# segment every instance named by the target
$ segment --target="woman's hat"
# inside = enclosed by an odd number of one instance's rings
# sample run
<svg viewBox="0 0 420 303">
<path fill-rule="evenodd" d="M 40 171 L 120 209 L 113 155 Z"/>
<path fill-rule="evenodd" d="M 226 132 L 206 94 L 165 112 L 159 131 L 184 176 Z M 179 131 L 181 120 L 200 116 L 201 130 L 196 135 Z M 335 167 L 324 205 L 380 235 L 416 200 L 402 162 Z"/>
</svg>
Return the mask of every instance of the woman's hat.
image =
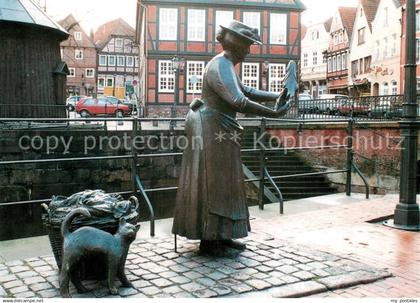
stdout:
<svg viewBox="0 0 420 303">
<path fill-rule="evenodd" d="M 235 34 L 241 38 L 243 38 L 248 42 L 252 44 L 252 43 L 256 43 L 262 45 L 261 39 L 259 35 L 258 34 L 258 30 L 259 29 L 250 27 L 236 20 L 232 20 L 228 26 L 226 27 L 222 25 L 220 25 L 221 28 L 226 30 L 231 33 Z"/>
</svg>

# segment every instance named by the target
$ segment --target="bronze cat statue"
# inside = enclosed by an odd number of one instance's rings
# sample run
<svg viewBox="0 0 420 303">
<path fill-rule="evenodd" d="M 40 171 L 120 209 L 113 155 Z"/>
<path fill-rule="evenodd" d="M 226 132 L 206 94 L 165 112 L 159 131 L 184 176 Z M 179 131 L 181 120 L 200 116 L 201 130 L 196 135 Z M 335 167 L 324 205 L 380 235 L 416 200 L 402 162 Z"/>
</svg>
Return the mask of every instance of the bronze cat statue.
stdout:
<svg viewBox="0 0 420 303">
<path fill-rule="evenodd" d="M 118 277 L 121 282 L 123 287 L 132 287 L 132 285 L 125 275 L 124 269 L 129 247 L 134 240 L 139 229 L 139 225 L 133 225 L 126 222 L 124 218 L 120 219 L 117 233 L 114 235 L 96 228 L 86 226 L 80 228 L 73 232 L 69 231 L 72 220 L 79 215 L 90 217 L 89 211 L 83 208 L 77 208 L 69 213 L 62 222 L 61 231 L 63 238 L 63 251 L 61 271 L 59 277 L 60 293 L 62 297 L 71 297 L 69 291 L 69 282 L 72 281 L 78 292 L 86 292 L 88 291 L 81 283 L 80 279 L 74 274 L 76 267 L 85 256 L 99 255 L 104 256 L 107 263 L 107 283 L 111 294 L 117 294 L 118 291 L 115 285 L 115 278 Z"/>
</svg>

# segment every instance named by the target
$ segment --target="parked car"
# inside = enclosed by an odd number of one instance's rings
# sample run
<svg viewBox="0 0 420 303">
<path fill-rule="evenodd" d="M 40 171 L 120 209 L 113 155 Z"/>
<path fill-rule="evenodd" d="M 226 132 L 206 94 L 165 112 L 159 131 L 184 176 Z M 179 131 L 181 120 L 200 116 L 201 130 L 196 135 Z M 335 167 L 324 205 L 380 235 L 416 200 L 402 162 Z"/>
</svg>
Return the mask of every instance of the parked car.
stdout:
<svg viewBox="0 0 420 303">
<path fill-rule="evenodd" d="M 321 113 L 334 114 L 337 112 L 337 108 L 349 100 L 349 97 L 345 95 L 333 94 L 322 94 L 318 99 L 314 100 L 314 105 L 315 111 Z"/>
<path fill-rule="evenodd" d="M 105 116 L 115 116 L 122 117 L 125 115 L 129 115 L 131 112 L 128 106 L 118 103 L 114 103 L 109 100 L 105 97 L 100 97 L 96 99 L 94 98 L 86 98 L 79 101 L 76 105 L 76 111 L 81 117 L 100 116 L 98 115 Z"/>
<path fill-rule="evenodd" d="M 369 105 L 366 105 L 351 101 L 345 101 L 345 102 L 341 104 L 337 107 L 336 112 L 339 115 L 348 115 L 352 112 L 354 116 L 359 115 L 368 115 L 370 109 Z"/>
<path fill-rule="evenodd" d="M 77 102 L 84 98 L 87 98 L 84 96 L 75 95 L 67 98 L 66 103 L 66 107 L 67 107 L 69 111 L 74 111 L 76 106 Z"/>
<path fill-rule="evenodd" d="M 298 109 L 299 113 L 311 113 L 315 111 L 314 101 L 311 95 L 307 94 L 299 94 L 298 97 Z"/>
<path fill-rule="evenodd" d="M 113 96 L 107 96 L 106 98 L 111 102 L 114 104 L 121 104 L 125 105 L 129 107 L 131 113 L 133 113 L 137 111 L 137 105 L 128 100 L 123 99 L 121 100 Z"/>
</svg>

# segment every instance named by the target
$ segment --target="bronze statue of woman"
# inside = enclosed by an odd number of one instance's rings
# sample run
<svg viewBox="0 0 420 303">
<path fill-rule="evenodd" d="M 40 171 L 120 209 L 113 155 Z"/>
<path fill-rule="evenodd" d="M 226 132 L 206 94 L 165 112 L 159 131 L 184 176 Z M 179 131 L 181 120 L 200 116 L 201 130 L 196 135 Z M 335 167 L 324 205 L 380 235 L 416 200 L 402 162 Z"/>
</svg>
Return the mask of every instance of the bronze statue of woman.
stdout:
<svg viewBox="0 0 420 303">
<path fill-rule="evenodd" d="M 234 68 L 239 63 L 243 62 L 250 51 L 250 46 L 254 43 L 262 44 L 257 30 L 235 20 L 226 27 L 222 26 L 216 38 L 222 45 L 224 51 L 212 59 L 206 66 L 203 77 L 202 100 L 197 100 L 192 103 L 186 119 L 185 130 L 189 145 L 184 151 L 176 203 L 172 233 L 200 241 L 200 252 L 222 256 L 226 248 L 245 250 L 245 245 L 233 239 L 246 238 L 250 227 L 240 149 L 240 139 L 243 129 L 236 119 L 236 112 L 275 118 L 280 117 L 286 113 L 290 106 L 288 100 L 296 92 L 296 66 L 294 62 L 289 63 L 287 79 L 280 94 L 261 91 L 244 86 L 236 74 Z M 277 101 L 274 110 L 258 103 L 265 101 Z M 199 146 L 191 144 L 196 138 L 200 138 L 203 144 Z"/>
</svg>

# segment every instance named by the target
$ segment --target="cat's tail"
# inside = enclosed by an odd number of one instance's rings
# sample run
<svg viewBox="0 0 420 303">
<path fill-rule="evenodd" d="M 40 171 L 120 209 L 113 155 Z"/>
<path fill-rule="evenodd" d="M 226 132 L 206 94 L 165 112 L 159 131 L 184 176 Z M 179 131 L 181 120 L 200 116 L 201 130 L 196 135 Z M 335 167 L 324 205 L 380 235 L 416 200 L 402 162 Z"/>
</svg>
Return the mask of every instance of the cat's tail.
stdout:
<svg viewBox="0 0 420 303">
<path fill-rule="evenodd" d="M 78 208 L 73 210 L 68 214 L 67 214 L 62 223 L 61 228 L 61 233 L 63 237 L 64 237 L 70 233 L 70 226 L 73 219 L 79 215 L 82 215 L 87 217 L 91 217 L 91 216 L 88 210 L 84 208 Z"/>
</svg>

